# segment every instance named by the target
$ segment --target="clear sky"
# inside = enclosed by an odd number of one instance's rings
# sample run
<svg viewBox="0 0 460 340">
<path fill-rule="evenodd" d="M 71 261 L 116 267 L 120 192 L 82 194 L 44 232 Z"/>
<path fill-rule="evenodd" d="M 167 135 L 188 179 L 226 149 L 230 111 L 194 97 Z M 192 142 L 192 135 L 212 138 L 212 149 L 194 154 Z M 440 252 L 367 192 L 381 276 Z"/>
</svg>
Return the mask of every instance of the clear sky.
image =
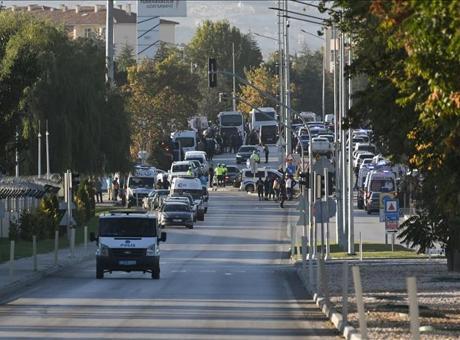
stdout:
<svg viewBox="0 0 460 340">
<path fill-rule="evenodd" d="M 277 19 L 276 12 L 267 7 L 277 7 L 278 0 L 197 0 L 187 0 L 187 18 L 169 18 L 180 23 L 176 28 L 176 43 L 188 43 L 199 24 L 205 19 L 216 20 L 226 19 L 233 25 L 237 27 L 244 33 L 252 32 L 275 38 L 277 38 Z M 306 45 L 311 49 L 319 49 L 323 41 L 304 33 L 300 29 L 313 33 L 320 29 L 318 25 L 290 19 L 290 49 L 291 53 L 301 50 Z M 107 1 L 87 0 L 56 0 L 52 1 L 48 0 L 4 0 L 3 5 L 8 6 L 13 5 L 42 4 L 57 7 L 61 4 L 65 4 L 70 7 L 77 5 L 105 4 Z M 277 41 L 254 35 L 265 57 L 277 49 Z M 316 9 L 289 1 L 289 10 L 311 15 L 320 16 Z M 117 0 L 114 5 L 133 4 L 133 10 L 136 10 L 136 1 L 130 0 Z"/>
</svg>

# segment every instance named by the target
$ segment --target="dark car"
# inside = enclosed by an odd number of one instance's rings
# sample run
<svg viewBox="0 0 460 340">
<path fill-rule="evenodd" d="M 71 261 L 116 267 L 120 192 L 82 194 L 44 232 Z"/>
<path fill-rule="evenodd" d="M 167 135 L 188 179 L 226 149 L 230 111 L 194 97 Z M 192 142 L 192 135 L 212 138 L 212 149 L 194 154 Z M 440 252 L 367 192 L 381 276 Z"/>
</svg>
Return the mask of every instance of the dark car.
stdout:
<svg viewBox="0 0 460 340">
<path fill-rule="evenodd" d="M 159 216 L 159 223 L 161 227 L 176 225 L 182 226 L 182 225 L 190 229 L 194 228 L 193 227 L 193 213 L 188 204 L 177 201 L 177 202 L 166 201 L 163 205 L 160 211 Z"/>
<path fill-rule="evenodd" d="M 234 166 L 226 166 L 227 170 L 227 175 L 226 173 L 225 180 L 226 184 L 240 186 L 236 184 L 241 180 L 240 177 L 240 170 L 238 167 Z"/>
<path fill-rule="evenodd" d="M 248 158 L 249 159 L 253 152 L 254 151 L 256 151 L 258 155 L 260 152 L 259 148 L 255 145 L 244 145 L 240 147 L 236 155 L 236 162 L 239 164 L 243 162 L 246 162 Z"/>
</svg>

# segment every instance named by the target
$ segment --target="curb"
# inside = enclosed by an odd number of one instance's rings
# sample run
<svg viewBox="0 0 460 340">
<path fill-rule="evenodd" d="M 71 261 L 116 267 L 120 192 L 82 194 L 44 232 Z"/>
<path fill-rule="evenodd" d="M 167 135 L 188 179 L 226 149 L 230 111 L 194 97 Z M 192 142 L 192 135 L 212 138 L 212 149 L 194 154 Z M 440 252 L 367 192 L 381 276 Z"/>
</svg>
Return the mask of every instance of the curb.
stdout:
<svg viewBox="0 0 460 340">
<path fill-rule="evenodd" d="M 353 327 L 349 325 L 344 327 L 342 314 L 337 312 L 333 305 L 332 307 L 325 298 L 312 291 L 308 286 L 303 277 L 301 273 L 301 268 L 297 268 L 296 272 L 299 278 L 307 292 L 313 295 L 313 300 L 326 317 L 333 323 L 336 328 L 342 335 L 345 339 L 350 340 L 362 340 L 361 336 L 357 330 Z"/>
<path fill-rule="evenodd" d="M 68 260 L 51 266 L 35 272 L 32 271 L 31 274 L 25 276 L 25 277 L 15 280 L 0 288 L 0 301 L 5 298 L 9 295 L 19 290 L 29 286 L 37 282 L 50 275 L 60 271 L 70 265 L 74 265 L 92 259 L 94 256 L 94 254 L 89 254 L 78 258 Z"/>
</svg>

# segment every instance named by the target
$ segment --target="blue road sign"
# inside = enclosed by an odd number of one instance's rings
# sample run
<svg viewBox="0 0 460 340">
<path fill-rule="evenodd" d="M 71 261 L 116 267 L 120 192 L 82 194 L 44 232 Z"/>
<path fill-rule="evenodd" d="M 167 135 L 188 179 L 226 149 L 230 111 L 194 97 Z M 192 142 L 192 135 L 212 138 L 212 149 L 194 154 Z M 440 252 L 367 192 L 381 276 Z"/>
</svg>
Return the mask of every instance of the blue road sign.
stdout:
<svg viewBox="0 0 460 340">
<path fill-rule="evenodd" d="M 399 202 L 397 199 L 387 198 L 388 197 L 384 198 L 384 207 L 385 219 L 388 220 L 393 220 L 391 221 L 399 220 Z"/>
</svg>

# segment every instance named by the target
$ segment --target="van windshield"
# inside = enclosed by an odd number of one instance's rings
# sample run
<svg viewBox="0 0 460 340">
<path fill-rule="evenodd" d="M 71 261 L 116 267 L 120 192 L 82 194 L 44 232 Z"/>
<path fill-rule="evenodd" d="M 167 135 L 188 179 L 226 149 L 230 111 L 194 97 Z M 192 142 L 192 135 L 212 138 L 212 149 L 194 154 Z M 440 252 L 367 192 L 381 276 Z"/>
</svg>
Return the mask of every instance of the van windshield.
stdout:
<svg viewBox="0 0 460 340">
<path fill-rule="evenodd" d="M 173 193 L 175 194 L 179 194 L 180 195 L 184 193 L 190 193 L 192 196 L 194 200 L 202 199 L 202 195 L 203 193 L 201 188 L 199 189 L 174 189 Z"/>
<path fill-rule="evenodd" d="M 203 158 L 197 157 L 186 157 L 186 160 L 195 161 L 201 162 L 200 163 L 201 165 L 203 162 Z"/>
<path fill-rule="evenodd" d="M 172 170 L 172 172 L 187 172 L 189 169 L 190 165 L 188 164 L 180 164 L 176 165 L 173 165 Z"/>
<path fill-rule="evenodd" d="M 241 126 L 243 123 L 242 119 L 243 120 L 241 115 L 237 114 L 233 114 L 235 115 L 222 115 L 220 118 L 221 126 Z"/>
<path fill-rule="evenodd" d="M 156 227 L 156 223 L 155 219 L 149 218 L 142 218 L 119 217 L 115 218 L 103 218 L 99 219 L 99 236 L 104 237 L 157 237 Z"/>
<path fill-rule="evenodd" d="M 133 189 L 140 188 L 153 188 L 155 184 L 155 178 L 153 177 L 130 177 L 128 183 L 128 187 Z"/>
<path fill-rule="evenodd" d="M 253 114 L 255 114 L 255 121 L 274 121 L 276 113 L 274 111 L 264 112 L 259 112 L 257 111 Z"/>
<path fill-rule="evenodd" d="M 177 137 L 176 139 L 175 137 L 175 142 L 179 145 L 180 142 L 180 147 L 194 147 L 195 145 L 195 139 L 192 137 Z"/>
<path fill-rule="evenodd" d="M 391 179 L 373 179 L 375 180 L 371 180 L 370 187 L 370 191 L 373 192 L 390 192 L 395 190 L 394 185 L 394 181 Z"/>
</svg>

